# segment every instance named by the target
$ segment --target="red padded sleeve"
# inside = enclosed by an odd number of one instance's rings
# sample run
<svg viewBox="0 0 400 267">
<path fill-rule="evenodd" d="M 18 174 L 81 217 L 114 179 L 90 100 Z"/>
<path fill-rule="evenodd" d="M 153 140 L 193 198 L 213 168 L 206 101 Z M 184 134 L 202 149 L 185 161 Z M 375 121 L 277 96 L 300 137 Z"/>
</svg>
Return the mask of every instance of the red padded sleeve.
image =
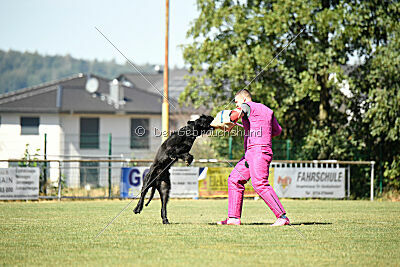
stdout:
<svg viewBox="0 0 400 267">
<path fill-rule="evenodd" d="M 230 114 L 230 118 L 231 122 L 236 122 L 240 119 L 239 118 L 240 113 L 235 110 L 232 110 Z"/>
</svg>

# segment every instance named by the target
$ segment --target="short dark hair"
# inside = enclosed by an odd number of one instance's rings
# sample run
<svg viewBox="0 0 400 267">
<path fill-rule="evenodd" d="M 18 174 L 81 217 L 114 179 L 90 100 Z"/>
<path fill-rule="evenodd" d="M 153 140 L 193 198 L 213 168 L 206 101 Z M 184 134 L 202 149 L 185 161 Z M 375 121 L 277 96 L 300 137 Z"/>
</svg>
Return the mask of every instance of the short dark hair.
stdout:
<svg viewBox="0 0 400 267">
<path fill-rule="evenodd" d="M 252 97 L 252 96 L 249 90 L 245 89 L 241 89 L 243 90 L 238 91 L 235 96 L 240 95 L 242 95 L 243 96 L 251 99 Z"/>
</svg>

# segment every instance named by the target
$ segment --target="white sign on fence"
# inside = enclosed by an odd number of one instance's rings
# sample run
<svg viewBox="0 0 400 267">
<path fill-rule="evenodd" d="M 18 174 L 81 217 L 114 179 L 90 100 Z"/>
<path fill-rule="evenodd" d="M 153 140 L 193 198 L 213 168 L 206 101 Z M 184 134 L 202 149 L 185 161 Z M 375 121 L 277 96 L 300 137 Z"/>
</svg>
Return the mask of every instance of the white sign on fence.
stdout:
<svg viewBox="0 0 400 267">
<path fill-rule="evenodd" d="M 171 188 L 170 197 L 175 198 L 193 198 L 198 197 L 198 185 L 199 171 L 199 167 L 173 167 L 170 169 L 171 177 Z"/>
<path fill-rule="evenodd" d="M 298 198 L 345 198 L 345 168 L 301 168 L 295 167 L 291 168 L 285 167 L 284 168 L 276 167 L 274 174 L 275 179 L 274 182 L 274 189 L 279 197 Z"/>
<path fill-rule="evenodd" d="M 21 167 L 19 168 L 0 168 L 0 200 L 19 200 L 34 199 L 38 199 L 39 193 L 39 176 L 40 172 L 39 168 L 33 167 Z"/>
<path fill-rule="evenodd" d="M 198 187 L 199 167 L 173 167 L 168 171 L 170 171 L 171 189 L 170 193 L 170 197 L 175 198 L 189 198 L 198 197 Z M 131 198 L 139 194 L 140 194 L 143 184 L 143 180 L 149 169 L 148 167 L 132 167 L 130 168 L 123 168 L 121 175 L 121 187 L 120 196 L 124 198 Z M 157 191 L 154 197 L 159 197 Z"/>
</svg>

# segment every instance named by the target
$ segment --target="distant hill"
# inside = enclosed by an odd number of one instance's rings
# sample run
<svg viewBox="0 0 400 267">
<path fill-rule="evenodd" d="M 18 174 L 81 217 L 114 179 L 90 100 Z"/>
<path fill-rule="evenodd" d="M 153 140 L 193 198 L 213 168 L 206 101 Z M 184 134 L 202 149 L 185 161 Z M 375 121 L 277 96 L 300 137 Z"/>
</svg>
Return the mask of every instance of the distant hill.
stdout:
<svg viewBox="0 0 400 267">
<path fill-rule="evenodd" d="M 131 73 L 136 71 L 128 64 L 123 65 L 118 64 L 114 61 L 104 61 L 75 59 L 69 55 L 63 56 L 44 56 L 37 53 L 21 52 L 11 50 L 7 51 L 0 50 L 0 94 L 10 92 L 19 89 L 40 84 L 40 83 L 52 81 L 79 73 L 93 73 L 108 78 L 113 78 L 122 73 Z M 141 66 L 139 69 L 145 72 L 151 72 L 154 66 L 149 64 Z"/>
</svg>

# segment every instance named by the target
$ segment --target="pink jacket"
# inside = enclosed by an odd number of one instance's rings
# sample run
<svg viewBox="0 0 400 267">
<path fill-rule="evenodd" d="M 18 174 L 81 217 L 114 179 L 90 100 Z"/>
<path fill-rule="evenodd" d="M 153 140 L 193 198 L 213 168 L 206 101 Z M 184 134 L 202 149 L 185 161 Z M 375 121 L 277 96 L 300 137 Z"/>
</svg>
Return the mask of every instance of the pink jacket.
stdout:
<svg viewBox="0 0 400 267">
<path fill-rule="evenodd" d="M 252 102 L 246 102 L 250 107 L 250 114 L 249 118 L 243 117 L 242 120 L 245 131 L 244 141 L 244 145 L 245 151 L 250 148 L 254 146 L 265 146 L 268 152 L 272 153 L 272 137 L 279 135 L 281 133 L 282 129 L 275 117 L 272 110 L 266 106 L 260 103 Z"/>
</svg>

